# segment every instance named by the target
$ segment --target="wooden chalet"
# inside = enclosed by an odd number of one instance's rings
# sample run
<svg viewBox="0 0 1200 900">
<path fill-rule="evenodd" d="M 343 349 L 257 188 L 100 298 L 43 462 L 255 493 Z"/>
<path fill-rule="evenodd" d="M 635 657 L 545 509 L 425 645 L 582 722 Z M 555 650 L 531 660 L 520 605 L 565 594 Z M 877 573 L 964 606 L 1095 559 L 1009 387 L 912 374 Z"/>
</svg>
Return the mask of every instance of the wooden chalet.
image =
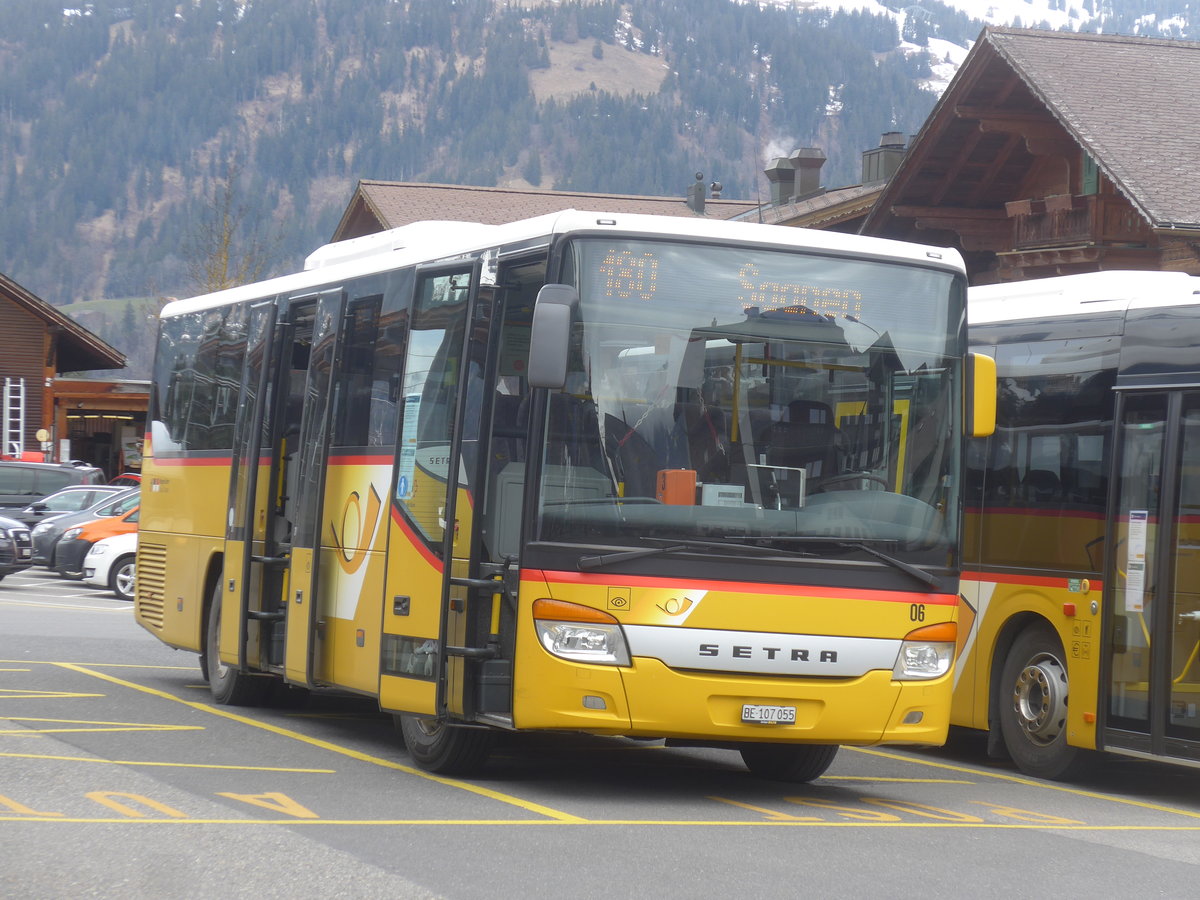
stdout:
<svg viewBox="0 0 1200 900">
<path fill-rule="evenodd" d="M 81 459 L 98 464 L 115 474 L 123 462 L 120 445 L 125 435 L 132 430 L 138 438 L 144 425 L 149 390 L 145 383 L 108 381 L 61 377 L 65 374 L 124 368 L 126 360 L 123 354 L 7 276 L 0 274 L 0 386 L 3 390 L 3 445 L 0 456 L 11 458 Z"/>
<path fill-rule="evenodd" d="M 1140 37 L 986 28 L 862 224 L 861 233 L 959 247 L 967 260 L 973 285 L 1110 269 L 1173 270 L 1200 275 L 1200 43 Z"/>
</svg>

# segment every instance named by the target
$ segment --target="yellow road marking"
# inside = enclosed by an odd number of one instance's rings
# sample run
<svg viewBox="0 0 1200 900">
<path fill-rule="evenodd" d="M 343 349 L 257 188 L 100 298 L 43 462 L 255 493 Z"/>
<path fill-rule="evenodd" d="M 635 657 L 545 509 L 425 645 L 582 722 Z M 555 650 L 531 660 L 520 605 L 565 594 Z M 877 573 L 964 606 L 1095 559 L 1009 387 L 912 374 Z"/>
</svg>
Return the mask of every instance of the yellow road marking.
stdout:
<svg viewBox="0 0 1200 900">
<path fill-rule="evenodd" d="M 197 665 L 185 666 L 176 666 L 118 663 L 80 663 L 76 665 L 85 665 L 92 668 L 151 669 L 173 671 L 197 671 Z M 61 661 L 49 660 L 0 660 L 0 665 L 47 665 L 56 666 L 63 665 Z M 32 671 L 26 668 L 14 671 Z"/>
<path fill-rule="evenodd" d="M 814 817 L 805 817 L 797 816 L 727 798 L 716 796 L 709 796 L 708 799 L 761 814 L 771 821 L 794 821 L 815 822 L 822 821 Z"/>
<path fill-rule="evenodd" d="M 587 821 L 574 815 L 463 781 L 439 776 L 408 766 L 253 719 L 213 706 L 183 699 L 168 693 L 117 678 L 111 675 L 90 670 L 77 664 L 57 663 L 60 667 L 167 700 L 210 714 L 253 727 L 363 762 L 406 773 L 437 783 L 467 791 L 541 815 L 557 821 L 579 823 Z"/>
<path fill-rule="evenodd" d="M 62 725 L 91 726 L 92 727 L 58 728 L 16 729 L 0 730 L 0 735 L 15 735 L 24 736 L 65 733 L 119 732 L 124 731 L 181 731 L 204 730 L 204 726 L 145 723 L 115 722 L 11 716 L 7 716 L 7 721 L 27 723 L 52 723 Z"/>
<path fill-rule="evenodd" d="M 75 692 L 45 691 L 0 688 L 0 700 L 9 699 L 66 699 L 97 698 L 105 696 L 104 694 L 85 693 Z"/>
<path fill-rule="evenodd" d="M 336 770 L 330 769 L 234 765 L 187 763 L 155 761 L 123 760 L 114 760 L 91 757 L 78 757 L 23 753 L 0 752 L 0 758 L 18 758 L 54 761 L 78 762 L 126 766 L 208 769 L 308 774 L 336 774 Z"/>
<path fill-rule="evenodd" d="M 1108 795 L 1056 783 L 1046 782 L 1007 773 L 996 772 L 955 764 L 938 762 L 922 758 L 916 758 L 870 748 L 856 747 L 847 747 L 846 749 L 882 758 L 903 761 L 929 767 L 964 773 L 977 777 L 1006 781 L 1017 784 L 1070 794 L 1083 797 L 1160 812 L 1172 813 L 1191 818 L 1200 818 L 1200 813 L 1162 805 Z"/>
</svg>

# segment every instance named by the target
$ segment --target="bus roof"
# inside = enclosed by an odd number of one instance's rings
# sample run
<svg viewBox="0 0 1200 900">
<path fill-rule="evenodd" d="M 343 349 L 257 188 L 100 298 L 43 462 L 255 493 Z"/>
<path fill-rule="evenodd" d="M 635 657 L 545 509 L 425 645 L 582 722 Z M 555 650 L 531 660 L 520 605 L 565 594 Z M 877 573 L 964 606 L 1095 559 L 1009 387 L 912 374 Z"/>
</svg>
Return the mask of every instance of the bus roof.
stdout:
<svg viewBox="0 0 1200 900">
<path fill-rule="evenodd" d="M 969 288 L 967 311 L 969 325 L 978 325 L 1126 311 L 1132 309 L 1200 303 L 1200 277 L 1177 272 L 1143 271 L 1104 271 Z"/>
<path fill-rule="evenodd" d="M 361 276 L 425 262 L 448 260 L 472 253 L 515 244 L 531 245 L 566 233 L 615 230 L 625 234 L 766 245 L 851 255 L 883 261 L 921 265 L 964 274 L 964 264 L 957 250 L 856 235 L 736 221 L 570 210 L 499 225 L 438 221 L 418 222 L 359 238 L 324 245 L 306 259 L 304 271 L 192 298 L 172 301 L 162 308 L 162 318 L 277 294 L 294 293 Z"/>
</svg>

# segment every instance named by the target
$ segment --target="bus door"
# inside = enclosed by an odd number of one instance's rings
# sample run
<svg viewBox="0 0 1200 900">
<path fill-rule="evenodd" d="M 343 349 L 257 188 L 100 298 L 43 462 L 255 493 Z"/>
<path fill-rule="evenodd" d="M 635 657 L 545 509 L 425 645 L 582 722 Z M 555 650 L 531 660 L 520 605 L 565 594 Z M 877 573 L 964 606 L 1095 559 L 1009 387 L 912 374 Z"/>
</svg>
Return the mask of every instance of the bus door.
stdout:
<svg viewBox="0 0 1200 900">
<path fill-rule="evenodd" d="M 1106 747 L 1183 759 L 1200 760 L 1200 390 L 1124 393 L 1118 404 L 1113 496 L 1108 526 L 1107 626 L 1105 671 L 1107 704 L 1101 743 Z"/>
<path fill-rule="evenodd" d="M 252 305 L 249 313 L 246 350 L 240 384 L 240 404 L 236 415 L 224 557 L 225 583 L 221 621 L 238 623 L 236 660 L 239 669 L 267 667 L 261 630 L 267 623 L 282 616 L 268 586 L 276 567 L 267 564 L 267 520 L 270 503 L 269 478 L 260 478 L 263 447 L 270 447 L 263 432 L 270 400 L 268 376 L 272 368 L 276 317 L 276 304 L 272 300 Z"/>
<path fill-rule="evenodd" d="M 471 583 L 477 564 L 474 493 L 481 464 L 478 438 L 482 418 L 489 319 L 486 313 L 476 322 L 477 298 L 481 264 L 469 261 L 417 269 L 403 376 L 403 408 L 388 544 L 388 592 L 383 605 L 379 699 L 381 709 L 433 716 L 469 716 L 464 661 L 474 654 L 467 626 L 469 609 L 479 595 Z"/>
<path fill-rule="evenodd" d="M 333 598 L 323 598 L 318 592 L 323 513 L 332 413 L 337 399 L 332 396 L 333 376 L 338 367 L 342 341 L 342 319 L 345 308 L 345 294 L 341 289 L 310 297 L 294 298 L 289 305 L 289 318 L 293 326 L 292 357 L 289 385 L 283 404 L 284 456 L 281 467 L 279 508 L 275 526 L 279 546 L 287 555 L 284 608 L 284 675 L 289 682 L 310 687 L 318 680 L 321 647 L 318 632 L 323 604 Z M 311 315 L 311 345 L 305 345 L 304 319 Z"/>
</svg>

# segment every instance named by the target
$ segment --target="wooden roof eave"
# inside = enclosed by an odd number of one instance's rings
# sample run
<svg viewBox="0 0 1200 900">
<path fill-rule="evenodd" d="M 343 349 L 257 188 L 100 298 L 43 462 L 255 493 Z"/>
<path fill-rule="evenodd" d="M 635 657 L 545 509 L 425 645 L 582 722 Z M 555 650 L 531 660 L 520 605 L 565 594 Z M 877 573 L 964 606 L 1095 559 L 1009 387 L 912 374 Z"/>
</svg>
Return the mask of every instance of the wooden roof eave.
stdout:
<svg viewBox="0 0 1200 900">
<path fill-rule="evenodd" d="M 929 158 L 932 136 L 944 130 L 947 121 L 957 118 L 956 108 L 981 74 L 983 67 L 975 58 L 995 51 L 986 40 L 987 29 L 983 30 L 950 83 L 910 144 L 910 148 L 887 183 L 859 230 L 861 234 L 882 235 L 892 215 L 892 208 L 908 182 Z"/>
<path fill-rule="evenodd" d="M 45 321 L 50 328 L 58 331 L 58 343 L 55 356 L 55 366 L 56 374 L 68 371 L 83 371 L 124 368 L 127 363 L 125 355 L 8 277 L 0 273 L 0 292 L 35 316 Z"/>
<path fill-rule="evenodd" d="M 1128 186 L 1118 174 L 1107 164 L 1105 154 L 1075 128 L 1069 119 L 1064 116 L 1037 81 L 1029 76 L 1018 59 L 1014 58 L 1003 45 L 988 41 L 994 51 L 1014 72 L 1066 133 L 1086 152 L 1096 165 L 1098 170 L 1108 179 L 1142 217 L 1152 226 L 1158 226 L 1153 215 L 1140 200 L 1136 192 Z M 985 35 L 991 34 L 992 29 L 985 29 Z M 994 29 L 1003 33 L 1007 29 Z"/>
</svg>

